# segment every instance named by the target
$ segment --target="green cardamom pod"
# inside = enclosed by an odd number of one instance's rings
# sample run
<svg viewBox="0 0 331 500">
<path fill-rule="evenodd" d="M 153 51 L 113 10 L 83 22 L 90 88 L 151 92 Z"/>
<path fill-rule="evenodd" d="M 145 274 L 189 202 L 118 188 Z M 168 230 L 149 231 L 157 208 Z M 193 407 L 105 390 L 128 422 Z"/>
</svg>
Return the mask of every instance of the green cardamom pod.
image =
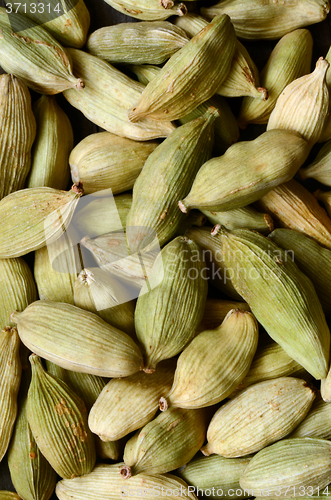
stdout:
<svg viewBox="0 0 331 500">
<path fill-rule="evenodd" d="M 213 212 L 206 210 L 200 210 L 208 219 L 214 225 L 220 224 L 230 230 L 237 229 L 248 229 L 255 230 L 261 233 L 268 233 L 273 230 L 273 222 L 271 216 L 268 214 L 264 214 L 259 212 L 250 206 L 246 206 L 237 209 L 229 210 L 225 212 Z"/>
<path fill-rule="evenodd" d="M 315 399 L 311 408 L 304 420 L 299 424 L 291 434 L 290 437 L 309 437 L 325 439 L 330 440 L 331 436 L 331 427 L 330 423 L 331 421 L 330 417 L 331 407 L 330 403 L 322 400 L 320 396 Z"/>
<path fill-rule="evenodd" d="M 104 0 L 115 9 L 128 16 L 139 19 L 149 21 L 162 20 L 174 15 L 182 16 L 186 14 L 187 10 L 186 6 L 181 2 L 169 0 Z"/>
<path fill-rule="evenodd" d="M 248 304 L 242 302 L 238 302 L 226 300 L 215 299 L 207 298 L 203 317 L 201 322 L 199 326 L 198 333 L 202 332 L 206 330 L 212 330 L 219 327 L 219 326 L 225 318 L 228 313 L 233 309 L 239 309 L 243 311 L 250 311 Z"/>
<path fill-rule="evenodd" d="M 299 174 L 301 179 L 305 180 L 308 178 L 312 178 L 318 181 L 327 186 L 331 186 L 331 140 L 329 140 L 320 150 L 315 159 L 309 166 L 303 169 L 300 169 Z"/>
</svg>

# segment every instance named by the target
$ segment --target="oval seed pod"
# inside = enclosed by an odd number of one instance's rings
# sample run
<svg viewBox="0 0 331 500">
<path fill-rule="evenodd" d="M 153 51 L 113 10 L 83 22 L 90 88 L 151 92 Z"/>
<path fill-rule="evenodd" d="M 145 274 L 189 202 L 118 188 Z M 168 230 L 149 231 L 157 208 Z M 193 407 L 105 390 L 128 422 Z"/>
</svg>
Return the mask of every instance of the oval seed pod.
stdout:
<svg viewBox="0 0 331 500">
<path fill-rule="evenodd" d="M 280 3 L 276 2 L 266 2 L 263 0 L 245 0 L 238 3 L 236 0 L 226 0 L 220 2 L 213 6 L 201 9 L 201 14 L 209 19 L 221 14 L 225 14 L 229 15 L 234 25 L 237 36 L 246 39 L 277 39 L 297 28 L 302 27 L 323 21 L 326 17 L 330 9 L 329 1 L 325 0 L 303 0 L 298 3 L 291 0 L 286 0 Z"/>
<path fill-rule="evenodd" d="M 161 137 L 166 137 L 176 128 L 169 120 L 161 122 L 147 118 L 136 124 L 130 122 L 127 115 L 128 110 L 138 101 L 145 87 L 133 80 L 101 59 L 79 50 L 73 49 L 67 49 L 74 63 L 74 71 L 84 79 L 85 85 L 84 92 L 77 93 L 75 89 L 69 89 L 63 93 L 70 104 L 81 111 L 90 121 L 111 133 L 137 141 L 145 141 Z"/>
<path fill-rule="evenodd" d="M 247 374 L 258 344 L 258 325 L 254 317 L 250 312 L 242 311 L 238 309 L 229 312 L 218 329 L 204 331 L 195 337 L 179 356 L 175 373 L 173 385 L 167 398 L 161 398 L 160 403 L 161 410 L 165 411 L 170 404 L 178 407 L 195 409 L 213 405 L 225 399 L 236 387 Z"/>
<path fill-rule="evenodd" d="M 46 187 L 34 188 L 30 188 L 14 192 L 2 199 L 0 203 L 0 226 L 1 230 L 0 245 L 0 258 L 4 259 L 21 256 L 52 243 L 63 234 L 65 229 L 69 224 L 79 199 L 83 192 L 81 184 L 74 184 L 70 191 L 61 191 Z M 13 238 L 15 235 L 15 244 L 13 247 Z"/>
<path fill-rule="evenodd" d="M 87 50 L 92 54 L 111 63 L 154 64 L 162 64 L 186 43 L 189 39 L 185 32 L 171 23 L 166 21 L 148 21 L 150 22 L 130 23 L 123 23 L 98 29 L 90 35 L 87 44 Z"/>
<path fill-rule="evenodd" d="M 74 87 L 81 90 L 84 86 L 83 80 L 73 75 L 70 57 L 65 49 L 43 28 L 19 13 L 8 14 L 3 6 L 0 10 L 0 26 L 2 35 L 0 39 L 0 65 L 7 73 L 12 74 L 23 80 L 26 85 L 36 91 L 45 94 L 56 94 L 66 89 Z"/>
<path fill-rule="evenodd" d="M 130 295 L 127 290 L 117 278 L 108 272 L 96 267 L 96 268 L 83 269 L 79 275 L 74 285 L 74 301 L 75 305 L 81 308 L 95 313 L 108 323 L 131 336 L 135 334 L 134 323 L 134 304 L 130 299 Z"/>
<path fill-rule="evenodd" d="M 308 438 L 297 438 L 293 439 L 285 439 L 271 445 L 258 452 L 252 459 L 240 479 L 240 486 L 249 491 L 252 496 L 261 495 L 261 492 L 268 492 L 268 496 L 272 498 L 286 498 L 294 495 L 294 491 L 306 491 L 309 486 L 310 495 L 316 493 L 329 484 L 331 479 L 331 442 L 322 439 Z"/>
<path fill-rule="evenodd" d="M 301 437 L 309 437 L 325 439 L 330 440 L 331 434 L 331 420 L 330 418 L 331 406 L 329 403 L 322 400 L 321 397 L 315 399 L 310 410 L 305 418 L 293 432 L 291 433 L 290 437 Z"/>
<path fill-rule="evenodd" d="M 207 456 L 214 453 L 230 458 L 240 457 L 256 452 L 272 443 L 281 439 L 290 433 L 306 417 L 315 397 L 315 388 L 308 386 L 306 381 L 290 377 L 284 377 L 255 384 L 243 391 L 216 411 L 209 425 L 207 433 L 208 444 L 202 448 L 202 452 Z"/>
<path fill-rule="evenodd" d="M 21 377 L 21 364 L 19 352 L 20 342 L 16 327 L 5 327 L 0 334 L 0 461 L 2 460 L 8 448 L 17 415 L 17 398 Z"/>
<path fill-rule="evenodd" d="M 190 209 L 195 208 L 217 211 L 223 211 L 243 207 L 257 200 L 276 186 L 291 179 L 306 159 L 310 151 L 310 145 L 296 132 L 285 130 L 271 130 L 262 134 L 252 141 L 242 141 L 231 146 L 224 155 L 210 160 L 201 167 L 196 177 L 191 190 L 187 197 L 179 202 L 179 207 L 184 213 Z M 241 159 L 246 158 L 244 163 Z"/>
<path fill-rule="evenodd" d="M 329 63 L 323 58 L 318 59 L 315 70 L 310 74 L 302 77 L 294 81 L 287 86 L 277 100 L 276 105 L 270 116 L 266 130 L 279 129 L 294 130 L 301 134 L 302 137 L 312 145 L 317 142 L 323 130 L 326 119 L 328 115 L 329 103 L 329 94 L 325 79 Z"/>
<path fill-rule="evenodd" d="M 31 166 L 31 149 L 36 133 L 36 123 L 31 106 L 31 97 L 27 86 L 13 75 L 4 74 L 0 76 L 0 127 L 1 131 L 0 144 L 0 160 L 1 170 L 0 199 L 15 191 L 23 188 Z"/>
<path fill-rule="evenodd" d="M 300 169 L 299 174 L 300 178 L 304 180 L 308 178 L 312 178 L 318 181 L 327 186 L 331 186 L 331 141 L 328 141 L 320 150 L 315 159 L 309 166 L 303 169 Z"/>
<path fill-rule="evenodd" d="M 181 2 L 169 0 L 135 0 L 134 2 L 131 0 L 105 0 L 110 6 L 128 16 L 147 21 L 163 20 L 174 15 L 182 16 L 186 14 L 187 10 L 186 6 Z"/>
<path fill-rule="evenodd" d="M 174 120 L 182 117 L 194 110 L 197 106 L 213 96 L 229 73 L 236 46 L 236 38 L 229 16 L 219 16 L 209 24 L 170 58 L 160 71 L 146 87 L 135 107 L 128 111 L 128 118 L 135 123 L 145 117 L 162 120 Z"/>
<path fill-rule="evenodd" d="M 19 258 L 17 259 L 0 259 L 0 302 L 1 306 L 0 311 L 0 329 L 4 328 L 8 325 L 12 325 L 10 318 L 11 313 L 15 310 L 22 311 L 31 303 L 37 300 L 37 292 L 33 276 L 29 267 L 23 259 Z"/>
<path fill-rule="evenodd" d="M 17 494 L 10 491 L 6 491 L 2 490 L 1 492 L 0 490 L 0 500 L 22 500 Z"/>
<path fill-rule="evenodd" d="M 255 230 L 261 233 L 268 233 L 273 230 L 273 222 L 271 216 L 268 214 L 264 214 L 259 212 L 250 206 L 246 206 L 237 209 L 229 210 L 225 212 L 213 212 L 201 209 L 201 211 L 208 219 L 214 225 L 220 224 L 230 230 L 237 229 L 248 229 Z"/>
<path fill-rule="evenodd" d="M 331 253 L 330 249 L 323 248 L 315 241 L 302 233 L 288 229 L 283 229 L 279 228 L 274 231 L 269 236 L 278 246 L 288 251 L 287 254 L 311 280 L 322 305 L 324 311 L 327 316 L 331 316 L 331 302 L 330 298 L 331 290 Z"/>
<path fill-rule="evenodd" d="M 85 44 L 90 23 L 90 17 L 89 12 L 83 0 L 60 0 L 59 4 L 56 5 L 57 11 L 61 14 L 55 17 L 52 11 L 49 13 L 46 7 L 42 13 L 37 8 L 33 14 L 32 8 L 26 10 L 25 15 L 38 24 L 43 25 L 49 33 L 63 44 L 71 47 L 80 48 L 85 45 Z"/>
<path fill-rule="evenodd" d="M 200 333 L 206 330 L 212 330 L 218 328 L 229 312 L 233 309 L 239 309 L 243 311 L 250 311 L 248 304 L 242 302 L 238 302 L 225 300 L 213 299 L 207 298 L 207 299 L 204 311 L 204 315 L 201 322 L 199 326 L 198 333 Z"/>
<path fill-rule="evenodd" d="M 139 142 L 117 136 L 108 132 L 100 132 L 85 137 L 71 152 L 69 160 L 72 179 L 77 179 L 73 182 L 83 181 L 85 195 L 110 188 L 113 194 L 121 193 L 132 188 L 143 167 L 146 160 L 159 144 L 156 142 Z"/>
<path fill-rule="evenodd" d="M 318 190 L 314 192 L 314 196 L 315 198 L 323 203 L 327 212 L 330 218 L 331 216 L 331 191 L 325 192 L 322 191 L 322 190 Z M 326 245 L 324 246 L 328 246 L 330 245 Z"/>
<path fill-rule="evenodd" d="M 68 479 L 92 472 L 95 462 L 95 449 L 93 437 L 88 427 L 85 403 L 62 381 L 44 371 L 40 358 L 34 354 L 29 357 L 32 368 L 32 377 L 27 400 L 27 416 L 32 433 L 41 452 L 59 476 Z"/>
<path fill-rule="evenodd" d="M 148 498 L 153 491 L 160 494 L 161 491 L 167 492 L 167 499 L 172 500 L 184 499 L 187 500 L 197 500 L 196 495 L 190 490 L 185 482 L 178 477 L 168 474 L 164 475 L 148 474 L 142 473 L 131 478 L 129 482 L 124 479 L 119 472 L 124 463 L 110 465 L 106 464 L 98 464 L 90 474 L 70 480 L 63 480 L 58 483 L 56 489 L 56 494 L 59 500 L 70 500 L 74 498 L 77 500 L 97 500 L 101 497 L 105 500 L 117 500 L 123 496 L 131 492 L 130 496 L 131 500 L 141 500 L 141 498 Z"/>
<path fill-rule="evenodd" d="M 215 455 L 208 457 L 200 457 L 195 458 L 182 468 L 177 471 L 180 477 L 186 481 L 190 485 L 194 486 L 196 491 L 212 491 L 210 497 L 216 500 L 227 499 L 233 499 L 240 500 L 249 496 L 248 493 L 240 489 L 239 481 L 240 477 L 249 464 L 250 458 L 242 458 L 230 459 Z"/>
<path fill-rule="evenodd" d="M 23 313 L 16 312 L 12 314 L 12 320 L 17 323 L 19 334 L 23 343 L 37 354 L 55 363 L 64 368 L 85 373 L 109 377 L 118 377 L 130 375 L 140 370 L 142 363 L 142 358 L 138 347 L 128 335 L 106 323 L 96 315 L 72 305 L 44 300 L 39 300 L 27 307 Z"/>
<path fill-rule="evenodd" d="M 121 474 L 124 478 L 129 478 L 142 472 L 150 474 L 166 473 L 182 466 L 191 460 L 204 442 L 206 433 L 206 416 L 203 410 L 189 410 L 172 407 L 167 411 L 160 414 L 153 420 L 143 427 L 140 432 L 133 436 L 127 443 L 124 450 L 124 457 L 125 466 L 122 467 Z"/>
<path fill-rule="evenodd" d="M 246 300 L 255 316 L 273 340 L 280 344 L 287 353 L 317 379 L 321 379 L 326 376 L 328 368 L 330 337 L 329 331 L 322 308 L 312 283 L 286 255 L 283 250 L 276 246 L 272 241 L 257 233 L 246 230 L 237 230 L 230 232 L 224 230 L 217 236 L 221 239 L 224 261 L 231 274 L 232 283 L 240 295 Z"/>
<path fill-rule="evenodd" d="M 174 237 L 180 225 L 186 217 L 178 209 L 178 199 L 187 195 L 193 183 L 195 176 L 202 164 L 211 157 L 214 139 L 213 128 L 214 119 L 219 115 L 215 108 L 209 108 L 204 115 L 181 126 L 171 133 L 168 138 L 159 145 L 146 161 L 141 172 L 134 185 L 132 204 L 126 222 L 127 240 L 131 252 L 137 252 L 147 246 L 151 230 L 155 231 L 158 242 L 161 247 Z M 155 179 L 162 179 L 162 182 L 155 182 Z"/>
<path fill-rule="evenodd" d="M 185 237 L 178 237 L 163 248 L 157 257 L 148 281 L 143 287 L 138 298 L 135 313 L 135 322 L 136 334 L 142 347 L 145 359 L 145 372 L 154 371 L 159 362 L 177 355 L 193 338 L 202 318 L 207 295 L 208 287 L 204 271 L 205 266 L 202 252 L 195 242 Z"/>
<path fill-rule="evenodd" d="M 173 361 L 160 363 L 155 372 L 151 374 L 140 372 L 128 377 L 110 380 L 103 390 L 94 404 L 89 415 L 89 426 L 92 431 L 97 434 L 105 441 L 115 441 L 142 427 L 152 420 L 158 410 L 159 400 L 162 394 L 167 395 L 170 390 L 173 380 L 175 365 Z"/>
<path fill-rule="evenodd" d="M 74 143 L 72 127 L 67 116 L 57 103 L 54 96 L 43 96 L 34 104 L 33 109 L 37 123 L 37 134 L 32 153 L 32 163 L 30 173 L 27 182 L 27 187 L 29 188 L 46 186 L 51 188 L 64 190 L 67 188 L 70 176 L 69 175 L 68 159 Z"/>
<path fill-rule="evenodd" d="M 298 182 L 293 179 L 278 186 L 268 193 L 264 195 L 258 203 L 258 207 L 269 212 L 272 216 L 277 225 L 281 226 L 288 229 L 293 229 L 313 238 L 320 244 L 331 249 L 331 220 L 312 194 Z"/>
<path fill-rule="evenodd" d="M 268 100 L 264 101 L 248 97 L 244 97 L 240 111 L 238 122 L 241 128 L 245 128 L 247 124 L 252 123 L 264 124 L 267 123 L 270 115 L 275 106 L 277 99 L 286 86 L 296 79 L 310 72 L 311 61 L 312 57 L 313 37 L 307 29 L 299 29 L 287 34 L 281 38 L 271 53 L 267 63 L 261 72 L 260 77 L 260 85 L 268 89 Z"/>
</svg>

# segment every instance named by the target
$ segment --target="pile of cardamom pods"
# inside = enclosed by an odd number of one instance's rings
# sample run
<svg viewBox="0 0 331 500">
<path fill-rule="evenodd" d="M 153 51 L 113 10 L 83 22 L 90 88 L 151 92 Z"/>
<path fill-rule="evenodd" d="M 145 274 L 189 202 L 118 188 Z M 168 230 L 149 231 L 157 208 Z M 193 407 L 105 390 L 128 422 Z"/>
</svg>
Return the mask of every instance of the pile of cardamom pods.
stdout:
<svg viewBox="0 0 331 500">
<path fill-rule="evenodd" d="M 7 461 L 14 491 L 0 491 L 0 500 L 105 500 L 165 498 L 195 499 L 208 497 L 221 500 L 331 497 L 331 371 L 330 367 L 331 265 L 331 93 L 331 49 L 313 60 L 313 38 L 307 27 L 326 20 L 330 9 L 329 0 L 224 0 L 220 1 L 106 0 L 110 8 L 132 17 L 134 21 L 90 30 L 90 14 L 83 0 L 7 3 L 0 11 L 0 93 L 0 461 Z M 74 129 L 54 94 L 61 94 L 78 112 L 77 132 L 85 117 L 102 130 L 74 144 Z M 274 49 L 260 74 L 244 43 L 274 41 Z M 240 131 L 253 124 L 264 126 L 262 133 L 252 140 L 240 140 Z M 313 194 L 299 181 L 310 178 L 320 188 Z M 237 98 L 238 113 L 234 113 L 230 98 Z"/>
</svg>

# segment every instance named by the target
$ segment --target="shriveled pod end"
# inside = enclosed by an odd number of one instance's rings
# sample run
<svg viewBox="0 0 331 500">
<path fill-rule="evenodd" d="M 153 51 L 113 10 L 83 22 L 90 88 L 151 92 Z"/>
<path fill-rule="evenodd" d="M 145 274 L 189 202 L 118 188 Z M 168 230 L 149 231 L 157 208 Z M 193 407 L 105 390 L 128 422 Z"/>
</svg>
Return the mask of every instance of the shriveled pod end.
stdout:
<svg viewBox="0 0 331 500">
<path fill-rule="evenodd" d="M 330 65 L 328 61 L 322 57 L 321 57 L 317 60 L 316 65 L 314 72 L 319 71 L 323 73 L 326 73 Z"/>
<path fill-rule="evenodd" d="M 167 400 L 165 399 L 167 398 L 161 397 L 159 401 L 159 407 L 160 411 L 164 412 L 165 411 L 169 408 L 169 405 Z"/>
<path fill-rule="evenodd" d="M 171 0 L 159 0 L 159 5 L 165 9 L 170 9 L 174 7 L 174 2 Z"/>
<path fill-rule="evenodd" d="M 178 205 L 180 209 L 183 213 L 188 213 L 189 210 L 185 205 L 183 201 L 179 201 L 178 204 Z"/>
<path fill-rule="evenodd" d="M 331 401 L 331 379 L 330 372 L 327 377 L 321 380 L 321 385 L 320 390 L 322 398 L 325 402 L 330 403 Z"/>
<path fill-rule="evenodd" d="M 132 477 L 132 471 L 130 466 L 124 466 L 120 469 L 120 473 L 121 475 L 124 479 L 128 479 Z"/>
<path fill-rule="evenodd" d="M 210 450 L 210 447 L 209 442 L 208 444 L 201 448 L 200 450 L 204 456 L 209 456 L 214 453 Z"/>
<path fill-rule="evenodd" d="M 141 369 L 145 372 L 143 373 L 151 374 L 155 372 L 155 368 L 149 367 L 144 367 Z"/>
<path fill-rule="evenodd" d="M 29 359 L 32 369 L 37 368 L 42 369 L 43 372 L 44 370 L 42 366 L 41 359 L 37 354 L 33 353 L 29 356 L 28 360 Z"/>
<path fill-rule="evenodd" d="M 79 91 L 80 90 L 85 88 L 85 81 L 84 83 L 83 79 L 79 78 L 78 80 L 77 78 L 76 87 Z"/>
<path fill-rule="evenodd" d="M 79 182 L 74 183 L 72 187 L 71 186 L 71 190 L 75 193 L 80 196 L 83 196 L 84 192 L 83 185 L 83 183 L 79 181 Z"/>
<path fill-rule="evenodd" d="M 258 87 L 257 89 L 259 93 L 260 91 L 261 97 L 261 99 L 264 101 L 268 100 L 269 94 L 267 89 L 263 87 Z"/>
<path fill-rule="evenodd" d="M 18 317 L 21 313 L 15 310 L 15 311 L 12 312 L 10 316 L 10 319 L 12 322 L 17 324 L 17 321 Z"/>
<path fill-rule="evenodd" d="M 215 236 L 220 232 L 221 226 L 222 225 L 218 224 L 214 226 L 211 232 L 211 236 Z"/>
<path fill-rule="evenodd" d="M 142 119 L 145 115 L 141 113 L 138 112 L 136 107 L 132 108 L 128 111 L 128 117 L 129 121 L 133 123 L 137 122 Z"/>
<path fill-rule="evenodd" d="M 3 328 L 2 331 L 3 332 L 9 335 L 18 334 L 17 328 L 12 326 L 7 326 Z"/>
<path fill-rule="evenodd" d="M 273 220 L 269 214 L 264 214 L 264 219 L 268 228 L 271 233 L 274 229 L 274 225 Z"/>
<path fill-rule="evenodd" d="M 178 16 L 182 16 L 186 15 L 188 11 L 186 5 L 182 3 L 180 4 L 179 5 L 177 9 L 177 14 Z"/>
<path fill-rule="evenodd" d="M 93 282 L 95 282 L 94 274 L 89 270 L 87 269 L 83 269 L 80 273 L 77 279 L 81 285 L 82 284 L 88 286 Z"/>
</svg>

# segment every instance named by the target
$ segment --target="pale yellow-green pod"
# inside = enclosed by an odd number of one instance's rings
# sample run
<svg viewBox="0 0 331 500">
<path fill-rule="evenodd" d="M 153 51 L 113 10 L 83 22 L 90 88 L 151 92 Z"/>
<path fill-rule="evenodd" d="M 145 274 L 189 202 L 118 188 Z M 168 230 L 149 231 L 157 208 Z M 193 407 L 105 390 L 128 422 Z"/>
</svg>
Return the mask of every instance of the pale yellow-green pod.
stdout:
<svg viewBox="0 0 331 500">
<path fill-rule="evenodd" d="M 307 437 L 320 438 L 330 440 L 331 436 L 331 407 L 330 402 L 326 402 L 322 400 L 320 396 L 315 399 L 311 408 L 304 420 L 300 423 L 298 427 L 291 433 L 290 437 Z"/>
<path fill-rule="evenodd" d="M 223 212 L 219 212 L 204 210 L 200 210 L 208 219 L 213 225 L 219 224 L 230 230 L 235 229 L 248 229 L 255 230 L 261 233 L 270 233 L 273 229 L 273 222 L 270 215 L 261 213 L 256 210 L 251 206 L 247 206 L 236 209 L 230 210 Z"/>
<path fill-rule="evenodd" d="M 320 150 L 315 159 L 309 166 L 303 169 L 300 169 L 299 174 L 300 178 L 304 180 L 308 178 L 312 178 L 318 181 L 327 186 L 331 186 L 331 140 L 328 140 Z"/>
<path fill-rule="evenodd" d="M 207 299 L 204 311 L 204 315 L 198 329 L 198 333 L 202 332 L 206 330 L 212 330 L 219 327 L 222 322 L 231 309 L 239 309 L 245 311 L 251 311 L 247 303 L 243 302 L 224 300 L 207 298 Z"/>
<path fill-rule="evenodd" d="M 70 177 L 69 164 L 68 165 L 69 155 L 74 145 L 73 133 L 71 124 L 67 116 L 57 103 L 56 97 L 43 95 L 33 106 L 33 110 L 37 123 L 37 133 L 32 152 L 32 161 L 30 173 L 26 183 L 28 188 L 47 186 L 46 187 L 63 190 L 67 189 Z"/>
<path fill-rule="evenodd" d="M 163 20 L 175 15 L 180 16 L 184 16 L 187 12 L 187 7 L 181 2 L 174 0 L 108 0 L 104 0 L 115 9 L 128 16 L 142 20 L 150 21 Z"/>
<path fill-rule="evenodd" d="M 22 500 L 16 493 L 9 491 L 1 490 L 0 493 L 0 500 Z"/>
<path fill-rule="evenodd" d="M 214 415 L 209 425 L 207 433 L 208 444 L 202 448 L 202 452 L 207 456 L 214 453 L 230 458 L 239 457 L 254 453 L 291 433 L 304 419 L 312 405 L 316 392 L 313 386 L 309 386 L 306 381 L 291 377 L 284 377 L 257 383 L 240 392 L 236 397 L 219 408 Z"/>
</svg>

